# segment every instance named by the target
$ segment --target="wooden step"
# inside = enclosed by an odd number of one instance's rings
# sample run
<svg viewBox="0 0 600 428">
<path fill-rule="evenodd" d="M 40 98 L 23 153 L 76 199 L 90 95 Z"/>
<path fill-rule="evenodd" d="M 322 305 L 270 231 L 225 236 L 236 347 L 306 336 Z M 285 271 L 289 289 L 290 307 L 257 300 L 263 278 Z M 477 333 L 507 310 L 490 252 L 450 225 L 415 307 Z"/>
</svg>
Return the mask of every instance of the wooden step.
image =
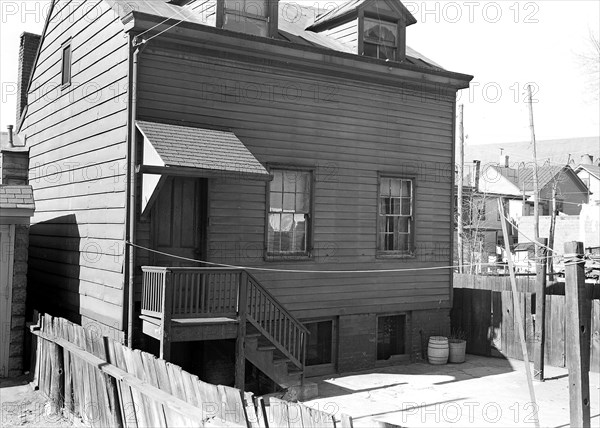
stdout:
<svg viewBox="0 0 600 428">
<path fill-rule="evenodd" d="M 264 344 L 260 345 L 260 343 L 257 347 L 258 350 L 261 351 L 273 351 L 277 349 L 275 346 L 267 344 Z"/>
</svg>

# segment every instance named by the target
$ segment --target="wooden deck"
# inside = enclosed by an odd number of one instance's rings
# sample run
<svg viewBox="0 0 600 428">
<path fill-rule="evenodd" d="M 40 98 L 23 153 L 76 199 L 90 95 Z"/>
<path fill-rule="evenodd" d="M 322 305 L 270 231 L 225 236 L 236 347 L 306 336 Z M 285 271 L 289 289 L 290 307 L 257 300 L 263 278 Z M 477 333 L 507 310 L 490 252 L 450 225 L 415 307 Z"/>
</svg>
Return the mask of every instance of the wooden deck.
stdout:
<svg viewBox="0 0 600 428">
<path fill-rule="evenodd" d="M 287 374 L 304 373 L 308 330 L 251 275 L 240 269 L 170 267 L 152 267 L 141 267 L 144 272 L 141 316 L 144 333 L 160 341 L 160 357 L 169 360 L 172 342 L 237 339 L 236 352 L 236 383 L 243 383 L 243 367 L 247 358 L 275 381 L 281 384 L 288 382 Z M 282 370 L 282 360 L 285 366 Z"/>
</svg>

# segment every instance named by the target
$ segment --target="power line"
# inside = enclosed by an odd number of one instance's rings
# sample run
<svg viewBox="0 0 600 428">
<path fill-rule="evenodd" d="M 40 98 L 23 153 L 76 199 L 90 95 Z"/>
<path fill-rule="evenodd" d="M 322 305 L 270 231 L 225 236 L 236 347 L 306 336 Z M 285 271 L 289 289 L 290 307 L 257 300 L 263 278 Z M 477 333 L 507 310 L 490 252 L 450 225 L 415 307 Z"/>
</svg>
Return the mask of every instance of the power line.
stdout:
<svg viewBox="0 0 600 428">
<path fill-rule="evenodd" d="M 173 258 L 190 262 L 207 264 L 212 266 L 236 269 L 273 272 L 296 273 L 338 274 L 374 273 L 391 273 L 398 272 L 423 271 L 449 269 L 458 269 L 460 266 L 449 266 L 435 267 L 415 268 L 393 269 L 348 270 L 311 270 L 289 269 L 262 268 L 258 267 L 242 266 L 211 262 L 189 258 L 152 249 L 126 241 L 126 244 L 143 250 Z M 483 264 L 475 264 L 463 265 L 463 267 L 491 265 L 496 266 L 492 263 L 485 263 Z"/>
</svg>

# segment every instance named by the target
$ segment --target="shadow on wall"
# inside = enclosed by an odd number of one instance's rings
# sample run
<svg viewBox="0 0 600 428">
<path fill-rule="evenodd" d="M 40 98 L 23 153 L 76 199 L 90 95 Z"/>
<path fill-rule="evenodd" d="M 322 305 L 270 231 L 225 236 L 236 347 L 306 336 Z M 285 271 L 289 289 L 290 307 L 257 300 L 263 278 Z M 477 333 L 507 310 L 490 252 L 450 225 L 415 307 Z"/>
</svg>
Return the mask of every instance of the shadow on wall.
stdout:
<svg viewBox="0 0 600 428">
<path fill-rule="evenodd" d="M 32 319 L 34 309 L 57 317 L 63 317 L 77 324 L 81 324 L 80 302 L 80 255 L 80 237 L 75 215 L 71 214 L 33 225 L 30 228 L 29 262 L 28 271 L 27 302 L 27 319 Z"/>
</svg>

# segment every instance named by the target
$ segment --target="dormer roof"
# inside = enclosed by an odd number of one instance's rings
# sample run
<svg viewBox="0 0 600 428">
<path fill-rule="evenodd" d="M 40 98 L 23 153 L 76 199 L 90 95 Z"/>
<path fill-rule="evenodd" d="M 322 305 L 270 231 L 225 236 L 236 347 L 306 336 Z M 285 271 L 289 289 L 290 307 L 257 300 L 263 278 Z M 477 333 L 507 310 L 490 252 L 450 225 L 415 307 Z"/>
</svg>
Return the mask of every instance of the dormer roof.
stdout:
<svg viewBox="0 0 600 428">
<path fill-rule="evenodd" d="M 370 11 L 374 12 L 382 19 L 386 19 L 391 21 L 398 20 L 402 20 L 407 27 L 417 22 L 416 18 L 409 11 L 399 0 L 351 0 L 346 3 L 327 12 L 318 16 L 313 24 L 306 29 L 310 31 L 321 31 L 338 25 L 356 18 L 361 10 L 369 12 Z"/>
</svg>

